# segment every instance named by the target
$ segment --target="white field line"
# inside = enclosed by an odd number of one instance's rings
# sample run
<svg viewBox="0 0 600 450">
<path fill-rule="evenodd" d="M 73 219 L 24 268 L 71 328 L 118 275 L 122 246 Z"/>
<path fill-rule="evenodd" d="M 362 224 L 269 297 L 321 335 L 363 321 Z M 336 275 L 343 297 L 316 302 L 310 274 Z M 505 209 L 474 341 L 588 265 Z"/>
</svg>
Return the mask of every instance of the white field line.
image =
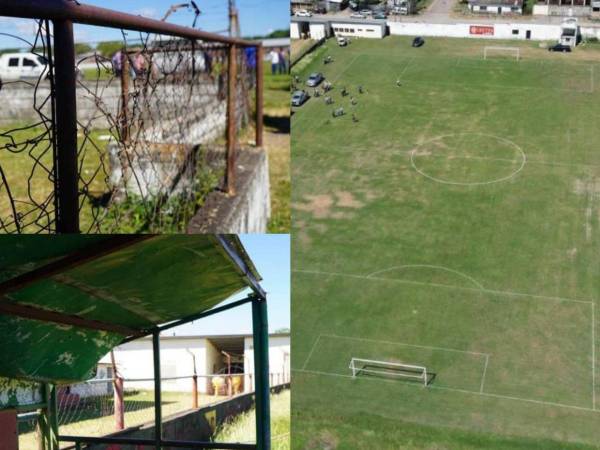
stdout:
<svg viewBox="0 0 600 450">
<path fill-rule="evenodd" d="M 489 355 L 486 355 L 486 358 L 482 376 L 480 388 L 480 393 L 483 393 L 484 387 L 485 378 L 489 361 Z"/>
<path fill-rule="evenodd" d="M 462 272 L 442 266 L 419 264 L 412 264 L 410 265 L 406 265 L 396 266 L 372 272 L 366 275 L 368 278 L 372 278 L 373 276 L 377 275 L 394 270 L 399 269 L 422 268 L 432 269 L 445 271 L 459 276 L 466 279 L 479 288 L 479 289 L 484 290 L 485 288 L 478 281 L 466 274 Z"/>
<path fill-rule="evenodd" d="M 554 402 L 531 399 L 527 398 L 482 392 L 433 385 L 429 385 L 427 389 L 434 389 L 461 393 L 508 400 L 517 401 L 549 406 L 559 407 L 583 411 L 594 412 L 600 412 L 600 411 L 591 408 Z M 300 369 L 292 369 L 293 372 L 297 372 L 334 377 L 344 378 L 352 380 L 356 380 L 350 375 L 339 374 L 319 371 Z M 360 378 L 364 380 L 380 382 L 402 383 L 411 386 L 415 386 L 415 383 L 401 380 L 393 380 L 373 378 Z"/>
<path fill-rule="evenodd" d="M 593 93 L 594 91 L 594 64 L 590 65 L 590 93 Z"/>
<path fill-rule="evenodd" d="M 397 78 L 397 80 L 401 80 L 403 75 L 407 69 L 415 59 L 415 56 L 413 56 L 406 64 L 399 74 Z"/>
<path fill-rule="evenodd" d="M 320 334 L 319 337 L 328 338 L 343 339 L 374 343 L 394 345 L 404 346 L 425 349 L 461 353 L 468 354 L 477 356 L 488 357 L 489 354 L 481 352 L 470 351 L 448 348 L 442 347 L 428 346 L 404 343 L 405 342 L 378 340 L 366 338 L 347 336 L 343 336 L 332 334 Z"/>
<path fill-rule="evenodd" d="M 595 346 L 596 348 L 595 341 L 595 303 L 592 303 L 591 306 L 592 312 L 591 310 L 592 332 L 592 399 L 593 409 L 596 409 L 595 380 L 595 362 L 596 358 L 595 353 Z"/>
<path fill-rule="evenodd" d="M 542 295 L 536 294 L 531 294 L 518 292 L 494 290 L 485 288 L 481 289 L 438 283 L 422 282 L 418 281 L 378 277 L 368 277 L 363 275 L 359 275 L 336 272 L 332 272 L 313 270 L 293 269 L 292 273 L 300 273 L 324 276 L 335 276 L 376 281 L 394 282 L 398 283 L 414 285 L 438 287 L 473 292 L 481 292 L 506 296 L 509 297 L 521 297 L 538 299 L 559 302 L 569 302 L 585 304 L 590 304 L 594 301 Z"/>
<path fill-rule="evenodd" d="M 312 356 L 317 345 L 321 337 L 321 334 L 319 334 L 312 347 L 302 367 L 302 369 L 305 369 L 309 361 Z"/>
</svg>

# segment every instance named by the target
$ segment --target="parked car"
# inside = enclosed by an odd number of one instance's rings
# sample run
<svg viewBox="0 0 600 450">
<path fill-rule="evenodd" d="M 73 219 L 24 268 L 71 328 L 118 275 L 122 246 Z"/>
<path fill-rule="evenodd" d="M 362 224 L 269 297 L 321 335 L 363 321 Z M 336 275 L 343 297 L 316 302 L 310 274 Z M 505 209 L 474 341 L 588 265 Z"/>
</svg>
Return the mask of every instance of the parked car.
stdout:
<svg viewBox="0 0 600 450">
<path fill-rule="evenodd" d="M 412 42 L 412 47 L 418 47 L 422 46 L 425 42 L 425 40 L 421 37 L 415 37 Z"/>
<path fill-rule="evenodd" d="M 359 13 L 366 17 L 366 16 L 370 16 L 372 14 L 371 10 L 367 9 L 362 9 L 364 10 L 360 10 Z"/>
<path fill-rule="evenodd" d="M 337 39 L 337 42 L 340 47 L 347 46 L 348 44 L 348 40 L 347 38 L 342 36 L 339 36 L 335 39 Z"/>
<path fill-rule="evenodd" d="M 322 73 L 311 73 L 306 82 L 306 85 L 310 87 L 315 87 L 319 85 L 324 79 L 324 77 Z"/>
<path fill-rule="evenodd" d="M 298 107 L 305 103 L 308 99 L 309 98 L 307 93 L 303 90 L 298 90 L 292 93 L 291 104 L 293 106 Z"/>
<path fill-rule="evenodd" d="M 360 13 L 352 13 L 350 16 L 350 18 L 363 19 L 367 18 L 362 14 Z"/>
<path fill-rule="evenodd" d="M 386 14 L 382 12 L 378 12 L 373 15 L 373 19 L 387 19 L 387 15 Z"/>
<path fill-rule="evenodd" d="M 311 17 L 312 15 L 312 13 L 306 10 L 298 10 L 295 12 L 295 16 L 300 17 Z"/>
<path fill-rule="evenodd" d="M 26 79 L 36 79 L 47 76 L 48 70 L 48 61 L 42 56 L 31 53 L 5 53 L 0 58 L 0 79 L 3 81 L 12 81 Z"/>
<path fill-rule="evenodd" d="M 571 46 L 562 44 L 560 43 L 558 43 L 554 45 L 549 47 L 548 50 L 548 51 L 559 52 L 571 52 L 572 50 Z"/>
</svg>

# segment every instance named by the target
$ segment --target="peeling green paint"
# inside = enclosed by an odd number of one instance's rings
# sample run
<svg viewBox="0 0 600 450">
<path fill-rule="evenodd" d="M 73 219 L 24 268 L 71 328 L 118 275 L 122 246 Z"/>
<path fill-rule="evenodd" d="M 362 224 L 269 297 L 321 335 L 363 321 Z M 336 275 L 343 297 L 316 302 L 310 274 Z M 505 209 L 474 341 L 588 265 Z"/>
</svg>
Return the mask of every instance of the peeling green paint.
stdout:
<svg viewBox="0 0 600 450">
<path fill-rule="evenodd" d="M 246 284 L 232 263 L 221 250 L 217 242 L 209 236 L 165 236 L 151 238 L 12 292 L 9 297 L 2 300 L 82 317 L 88 319 L 140 329 L 182 318 L 211 308 L 236 293 L 246 288 Z M 99 359 L 125 338 L 119 334 L 0 315 L 0 361 L 11 361 L 0 365 L 0 375 L 12 378 L 56 383 L 81 381 L 91 375 Z M 109 237 L 66 235 L 49 237 L 31 236 L 2 236 L 0 241 L 0 282 L 33 269 Z M 0 394 L 6 395 L 4 387 L 0 384 Z"/>
</svg>

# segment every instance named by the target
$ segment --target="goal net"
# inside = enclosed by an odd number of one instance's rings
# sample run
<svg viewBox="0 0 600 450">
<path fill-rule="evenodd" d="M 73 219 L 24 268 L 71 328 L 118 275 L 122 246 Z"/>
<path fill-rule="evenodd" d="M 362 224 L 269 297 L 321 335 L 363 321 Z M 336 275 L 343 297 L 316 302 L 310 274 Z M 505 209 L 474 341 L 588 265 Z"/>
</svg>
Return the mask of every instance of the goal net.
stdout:
<svg viewBox="0 0 600 450">
<path fill-rule="evenodd" d="M 362 374 L 366 374 L 397 378 L 405 378 L 417 380 L 422 383 L 424 387 L 428 387 L 428 377 L 426 367 L 401 363 L 374 360 L 358 358 L 353 357 L 350 362 L 349 368 L 351 369 L 353 379 Z"/>
<path fill-rule="evenodd" d="M 488 46 L 487 46 L 484 46 L 484 60 L 495 58 L 511 59 L 520 60 L 520 49 L 517 47 Z"/>
</svg>

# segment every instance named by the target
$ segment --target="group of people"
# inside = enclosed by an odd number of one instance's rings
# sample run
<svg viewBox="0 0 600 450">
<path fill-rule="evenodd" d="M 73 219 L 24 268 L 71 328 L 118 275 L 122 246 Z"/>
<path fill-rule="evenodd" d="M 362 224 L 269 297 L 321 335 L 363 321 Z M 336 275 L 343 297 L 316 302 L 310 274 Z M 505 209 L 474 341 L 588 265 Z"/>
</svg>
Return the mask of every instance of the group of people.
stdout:
<svg viewBox="0 0 600 450">
<path fill-rule="evenodd" d="M 281 74 L 288 74 L 288 68 L 286 51 L 280 48 L 274 48 L 269 52 L 268 56 L 271 63 L 271 71 L 272 75 Z"/>
</svg>

